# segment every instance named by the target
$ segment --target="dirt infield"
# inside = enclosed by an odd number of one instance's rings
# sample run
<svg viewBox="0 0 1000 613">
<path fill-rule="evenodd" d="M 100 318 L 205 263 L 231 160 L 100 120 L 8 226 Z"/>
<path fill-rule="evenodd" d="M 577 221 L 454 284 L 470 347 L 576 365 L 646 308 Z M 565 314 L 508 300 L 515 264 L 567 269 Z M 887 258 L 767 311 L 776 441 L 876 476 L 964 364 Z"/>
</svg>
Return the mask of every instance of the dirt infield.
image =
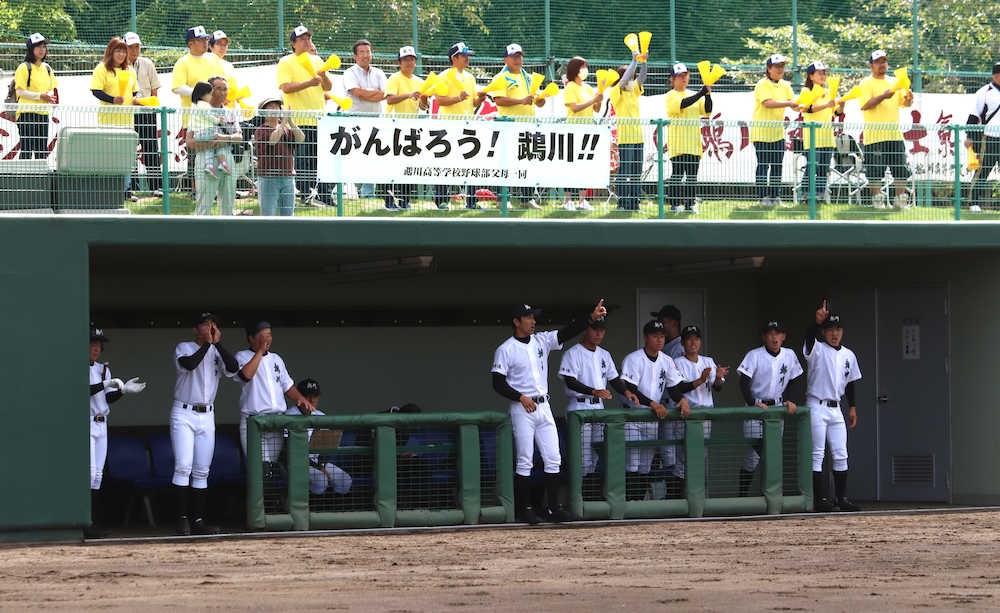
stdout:
<svg viewBox="0 0 1000 613">
<path fill-rule="evenodd" d="M 676 609 L 761 611 L 911 609 L 995 609 L 1000 606 L 1000 513 L 982 513 L 886 516 L 832 516 L 777 521 L 677 523 L 591 527 L 554 527 L 438 533 L 94 546 L 35 546 L 0 548 L 0 608 L 137 610 L 218 609 L 266 610 L 501 611 L 586 611 Z"/>
</svg>

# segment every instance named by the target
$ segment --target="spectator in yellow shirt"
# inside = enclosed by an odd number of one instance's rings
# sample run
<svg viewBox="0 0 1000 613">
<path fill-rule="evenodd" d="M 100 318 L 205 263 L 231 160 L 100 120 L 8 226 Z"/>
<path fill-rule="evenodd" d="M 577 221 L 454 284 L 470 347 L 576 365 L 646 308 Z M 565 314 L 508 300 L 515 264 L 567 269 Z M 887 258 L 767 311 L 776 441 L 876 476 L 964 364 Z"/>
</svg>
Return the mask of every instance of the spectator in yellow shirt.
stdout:
<svg viewBox="0 0 1000 613">
<path fill-rule="evenodd" d="M 823 88 L 823 94 L 803 110 L 803 122 L 815 122 L 820 124 L 815 130 L 815 186 L 817 197 L 829 204 L 830 200 L 827 184 L 831 160 L 835 144 L 832 123 L 835 112 L 839 115 L 842 111 L 842 106 L 826 86 L 828 67 L 823 61 L 816 61 L 807 66 L 803 90 L 811 90 L 817 85 Z M 803 176 L 800 193 L 804 199 L 808 197 L 811 171 L 807 161 L 806 171 Z M 808 127 L 803 126 L 803 143 L 804 151 L 807 156 L 812 145 L 811 133 Z"/>
<path fill-rule="evenodd" d="M 101 109 L 98 113 L 98 124 L 107 126 L 127 128 L 133 128 L 134 123 L 132 111 L 123 107 L 132 106 L 132 101 L 138 91 L 136 75 L 128 60 L 128 52 L 126 44 L 121 38 L 113 37 L 107 45 L 101 61 L 92 72 L 91 92 L 100 102 L 101 106 L 118 106 L 113 109 Z M 139 200 L 131 193 L 131 175 L 124 175 L 126 197 L 131 201 Z"/>
<path fill-rule="evenodd" d="M 895 185 L 894 205 L 899 208 L 908 208 L 909 199 L 905 184 L 911 173 L 907 164 L 904 142 L 899 125 L 899 108 L 912 105 L 912 93 L 907 89 L 892 90 L 897 79 L 887 77 L 888 61 L 886 51 L 879 49 L 872 53 L 869 60 L 871 75 L 860 83 L 861 94 L 859 101 L 865 124 L 863 135 L 863 156 L 866 176 L 869 182 L 873 203 L 876 208 L 885 208 L 887 195 L 881 193 L 881 186 L 887 167 L 893 178 Z"/>
<path fill-rule="evenodd" d="M 20 139 L 20 151 L 19 155 L 20 159 L 46 158 L 48 154 L 49 116 L 49 105 L 58 104 L 55 90 L 57 83 L 51 68 L 44 60 L 47 55 L 47 39 L 41 33 L 33 33 L 26 40 L 26 54 L 24 62 L 17 67 L 14 78 L 18 105 L 32 105 L 30 110 L 18 110 L 15 119 Z"/>
<path fill-rule="evenodd" d="M 277 69 L 277 84 L 283 93 L 285 109 L 292 111 L 322 111 L 325 107 L 324 92 L 332 90 L 333 84 L 326 71 L 320 71 L 322 63 L 318 56 L 310 54 L 312 31 L 300 24 L 291 31 L 290 37 L 293 53 L 280 59 Z M 317 117 L 313 115 L 297 115 L 295 119 L 306 139 L 297 146 L 295 162 L 296 187 L 303 202 L 307 203 L 314 198 L 328 206 L 332 205 L 331 183 L 317 183 Z M 297 57 L 307 53 L 317 73 L 314 78 L 301 64 Z M 315 184 L 315 196 L 312 189 Z"/>
<path fill-rule="evenodd" d="M 486 95 L 476 93 L 475 78 L 465 70 L 469 64 L 471 55 L 476 54 L 463 42 L 458 42 L 449 49 L 450 68 L 439 75 L 448 88 L 445 95 L 435 95 L 440 109 L 439 113 L 443 119 L 455 118 L 455 116 L 472 116 L 476 107 L 481 103 Z M 436 185 L 434 189 L 434 200 L 438 209 L 445 210 L 449 208 L 448 199 L 449 185 Z M 466 186 L 465 205 L 466 209 L 479 209 L 475 195 L 476 187 L 470 184 Z"/>
<path fill-rule="evenodd" d="M 597 93 L 585 82 L 589 74 L 589 67 L 587 62 L 583 57 L 575 56 L 568 62 L 566 75 L 567 83 L 563 92 L 563 100 L 567 110 L 567 123 L 592 123 L 595 112 L 600 110 L 604 97 L 603 93 Z M 578 209 L 589 211 L 594 209 L 585 198 L 586 191 L 581 189 L 578 193 L 578 201 L 573 203 L 569 189 L 566 194 L 567 201 L 562 206 L 568 210 Z"/>
<path fill-rule="evenodd" d="M 643 93 L 643 86 L 647 73 L 648 66 L 645 55 L 640 56 L 637 52 L 633 52 L 633 58 L 629 66 L 618 67 L 620 78 L 616 85 L 609 90 L 609 99 L 615 111 L 617 122 L 617 144 L 620 160 L 616 185 L 618 200 L 618 209 L 627 210 L 638 210 L 641 197 L 641 179 L 644 158 L 643 147 L 644 140 L 640 115 L 639 99 Z M 643 61 L 636 77 L 636 69 L 640 59 Z"/>
<path fill-rule="evenodd" d="M 223 70 L 217 56 L 208 52 L 208 41 L 210 37 L 202 25 L 189 27 L 186 33 L 187 46 L 189 51 L 175 62 L 171 78 L 171 90 L 180 97 L 182 108 L 188 108 L 192 106 L 191 95 L 194 85 L 200 82 L 207 82 L 211 77 L 221 75 Z M 192 191 L 195 174 L 195 167 L 194 155 L 188 154 L 187 158 L 188 166 L 188 181 L 191 185 Z M 177 136 L 181 138 L 186 137 L 189 113 L 182 113 L 182 130 Z"/>
<path fill-rule="evenodd" d="M 424 80 L 414 74 L 417 62 L 416 50 L 411 46 L 402 46 L 398 52 L 398 61 L 399 71 L 391 75 L 386 81 L 385 92 L 386 110 L 387 114 L 400 114 L 415 115 L 428 106 L 427 96 L 419 94 Z M 410 208 L 410 200 L 415 196 L 416 188 L 414 184 L 403 184 L 399 185 L 383 185 L 376 189 L 386 194 L 384 207 L 389 210 L 401 209 L 405 210 Z"/>
<path fill-rule="evenodd" d="M 671 164 L 670 186 L 668 196 L 675 212 L 698 212 L 695 200 L 698 196 L 697 189 L 697 177 L 703 150 L 702 146 L 700 118 L 709 116 L 713 108 L 710 86 L 704 86 L 696 93 L 692 93 L 686 89 L 690 79 L 690 74 L 685 64 L 677 63 L 672 68 L 670 74 L 671 89 L 666 95 L 666 108 L 668 120 L 680 120 L 668 126 L 667 139 L 668 153 Z"/>
<path fill-rule="evenodd" d="M 493 94 L 493 99 L 498 108 L 498 114 L 502 117 L 535 117 L 534 106 L 542 107 L 545 103 L 544 98 L 537 98 L 529 94 L 530 80 L 530 75 L 523 67 L 523 51 L 521 46 L 515 42 L 506 47 L 504 59 L 505 68 L 493 77 L 493 83 L 502 79 L 506 86 L 502 93 L 498 92 Z M 529 208 L 536 209 L 540 208 L 534 196 L 535 189 L 528 187 L 515 187 L 510 189 L 513 197 L 519 200 Z"/>
<path fill-rule="evenodd" d="M 796 107 L 792 90 L 788 82 L 782 79 L 785 71 L 786 58 L 780 54 L 773 54 L 767 60 L 765 69 L 766 74 L 756 85 L 754 91 L 755 103 L 750 138 L 754 145 L 757 161 L 755 181 L 761 206 L 769 207 L 781 205 L 780 195 L 782 174 L 782 166 L 785 148 L 784 109 Z M 764 124 L 757 122 L 769 122 Z"/>
</svg>

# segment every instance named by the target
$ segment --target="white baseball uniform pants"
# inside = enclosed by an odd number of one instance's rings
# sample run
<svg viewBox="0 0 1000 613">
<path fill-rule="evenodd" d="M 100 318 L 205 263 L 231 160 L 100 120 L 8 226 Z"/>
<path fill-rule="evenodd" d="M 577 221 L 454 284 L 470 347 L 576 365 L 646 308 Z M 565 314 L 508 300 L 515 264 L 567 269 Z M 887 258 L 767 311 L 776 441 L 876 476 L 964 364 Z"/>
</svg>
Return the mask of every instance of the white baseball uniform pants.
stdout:
<svg viewBox="0 0 1000 613">
<path fill-rule="evenodd" d="M 594 472 L 600 455 L 593 449 L 594 443 L 601 443 L 604 439 L 604 424 L 598 423 L 585 422 L 581 426 L 582 464 L 582 474 L 586 475 Z M 576 406 L 580 403 L 571 402 L 571 406 L 567 408 L 567 413 L 576 410 L 581 410 Z M 591 405 L 587 404 L 586 408 L 591 409 L 604 408 L 599 405 Z"/>
<path fill-rule="evenodd" d="M 763 420 L 755 419 L 744 420 L 743 425 L 744 438 L 751 439 L 762 439 L 763 435 Z M 760 456 L 757 450 L 751 446 L 745 454 L 744 458 L 743 469 L 748 472 L 754 472 L 758 466 L 760 461 Z M 783 437 L 784 427 L 784 420 L 781 424 L 781 432 Z M 759 445 L 761 443 L 754 443 Z"/>
<path fill-rule="evenodd" d="M 90 490 L 99 490 L 101 487 L 104 466 L 106 462 L 107 452 L 107 422 L 94 422 L 92 416 L 90 418 Z"/>
<path fill-rule="evenodd" d="M 833 457 L 833 471 L 848 471 L 847 430 L 845 421 L 841 407 L 828 407 L 820 400 L 813 398 L 807 398 L 807 405 L 810 409 L 810 415 L 813 445 L 812 462 L 814 472 L 821 472 L 825 451 L 825 447 L 828 443 Z"/>
<path fill-rule="evenodd" d="M 262 462 L 277 462 L 281 452 L 284 441 L 284 432 L 278 431 L 261 431 L 262 457 Z M 239 428 L 242 448 L 245 458 L 247 451 L 247 423 L 248 415 L 241 414 Z"/>
<path fill-rule="evenodd" d="M 215 436 L 214 411 L 200 413 L 184 408 L 180 402 L 174 402 L 170 417 L 170 432 L 175 461 L 173 484 L 179 486 L 190 486 L 197 489 L 207 489 L 207 480 L 214 454 Z"/>
<path fill-rule="evenodd" d="M 656 453 L 656 447 L 629 447 L 626 453 L 626 471 L 632 473 L 648 474 L 651 469 L 652 461 Z M 658 422 L 625 422 L 624 427 L 625 441 L 634 441 L 657 440 L 658 430 Z"/>
<path fill-rule="evenodd" d="M 557 432 L 549 402 L 539 403 L 535 411 L 529 414 L 520 402 L 513 402 L 509 408 L 514 436 L 516 459 L 516 474 L 529 477 L 533 464 L 534 449 L 536 442 L 544 465 L 544 472 L 552 474 L 559 473 L 561 462 Z"/>
<path fill-rule="evenodd" d="M 352 484 L 352 477 L 345 471 L 330 462 L 324 465 L 325 472 L 312 466 L 309 467 L 310 492 L 314 495 L 319 495 L 324 493 L 328 488 L 332 487 L 334 492 L 338 494 L 345 494 L 349 492 Z"/>
<path fill-rule="evenodd" d="M 668 449 L 673 452 L 673 474 L 680 479 L 686 478 L 686 451 L 682 445 L 678 446 L 664 447 L 665 456 Z M 686 423 L 683 419 L 665 422 L 666 440 L 674 440 L 683 441 L 686 433 Z M 711 431 L 711 421 L 706 419 L 703 423 L 704 440 L 710 439 Z M 707 465 L 708 453 L 708 448 L 706 447 L 704 453 L 704 459 Z M 671 463 L 665 460 L 665 465 L 669 467 Z"/>
</svg>

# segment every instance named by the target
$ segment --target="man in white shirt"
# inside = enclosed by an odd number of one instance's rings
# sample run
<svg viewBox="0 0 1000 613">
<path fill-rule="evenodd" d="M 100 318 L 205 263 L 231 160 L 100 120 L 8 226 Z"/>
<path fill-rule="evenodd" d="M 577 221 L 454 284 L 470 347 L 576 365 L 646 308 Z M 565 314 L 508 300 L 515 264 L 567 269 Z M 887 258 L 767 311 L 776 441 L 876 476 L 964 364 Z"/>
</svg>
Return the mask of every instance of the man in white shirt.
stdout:
<svg viewBox="0 0 1000 613">
<path fill-rule="evenodd" d="M 492 370 L 493 390 L 508 400 L 514 437 L 516 461 L 515 482 L 515 504 L 520 507 L 519 518 L 528 524 L 537 524 L 540 520 L 530 501 L 530 476 L 536 442 L 544 464 L 546 494 L 550 519 L 555 522 L 572 521 L 576 519 L 559 501 L 561 459 L 556 428 L 549 401 L 547 361 L 551 350 L 561 349 L 564 342 L 582 332 L 587 325 L 605 316 L 607 312 L 602 299 L 587 318 L 577 319 L 559 331 L 535 332 L 536 318 L 542 311 L 527 304 L 517 304 L 511 312 L 513 335 L 497 348 L 494 355 Z"/>
<path fill-rule="evenodd" d="M 238 369 L 236 360 L 221 344 L 221 323 L 213 313 L 203 312 L 196 317 L 193 324 L 195 335 L 194 342 L 180 342 L 174 352 L 176 376 L 174 399 L 169 419 L 171 439 L 175 462 L 172 484 L 177 502 L 178 514 L 177 535 L 219 533 L 219 528 L 205 524 L 208 475 L 214 453 L 215 435 L 214 402 L 220 380 L 224 373 L 235 373 Z M 189 498 L 193 504 L 193 513 L 189 521 Z"/>
<path fill-rule="evenodd" d="M 789 414 L 794 414 L 797 408 L 794 402 L 784 399 L 785 390 L 790 382 L 804 373 L 794 351 L 782 346 L 787 337 L 784 325 L 779 320 L 768 320 L 761 329 L 763 345 L 748 352 L 737 369 L 740 374 L 740 389 L 747 406 L 756 406 L 764 410 L 774 409 L 787 410 Z M 754 441 L 746 452 L 739 479 L 739 494 L 742 498 L 748 495 L 753 476 L 759 464 L 761 440 L 763 435 L 763 421 L 758 419 L 744 420 L 744 437 Z"/>
<path fill-rule="evenodd" d="M 841 344 L 843 330 L 840 316 L 828 311 L 828 302 L 824 299 L 823 306 L 815 312 L 815 326 L 808 331 L 803 349 L 808 368 L 806 402 L 810 410 L 813 447 L 813 467 L 815 510 L 829 513 L 835 506 L 841 511 L 860 511 L 859 507 L 847 498 L 846 489 L 848 468 L 847 429 L 856 427 L 857 420 L 854 382 L 862 378 L 855 353 Z M 831 447 L 836 498 L 833 502 L 827 497 L 825 484 L 822 478 L 822 468 L 826 443 Z M 841 407 L 841 397 L 846 395 L 849 407 L 847 425 Z"/>
<path fill-rule="evenodd" d="M 365 39 L 360 39 L 353 45 L 353 56 L 356 63 L 345 71 L 343 77 L 344 88 L 353 101 L 352 112 L 359 113 L 382 113 L 382 102 L 385 97 L 387 78 L 384 72 L 380 69 L 371 65 L 373 55 L 371 42 Z M 374 184 L 359 184 L 359 194 L 362 198 L 374 196 Z"/>
<path fill-rule="evenodd" d="M 981 211 L 983 206 L 991 209 L 996 207 L 990 204 L 992 190 L 988 188 L 988 179 L 994 167 L 1000 163 L 1000 62 L 993 65 L 991 81 L 976 92 L 974 107 L 967 120 L 968 125 L 980 124 L 984 126 L 983 133 L 971 131 L 967 133 L 967 137 L 972 145 L 980 161 L 980 168 L 976 171 L 973 182 L 970 210 Z"/>
<path fill-rule="evenodd" d="M 156 196 L 162 196 L 162 162 L 159 153 L 158 121 L 160 116 L 156 113 L 151 111 L 135 114 L 135 127 L 138 134 L 149 190 Z M 148 58 L 141 56 L 141 39 L 135 32 L 125 33 L 124 41 L 127 46 L 128 60 L 135 68 L 139 92 L 138 97 L 146 97 L 157 96 L 161 84 L 154 63 Z"/>
</svg>

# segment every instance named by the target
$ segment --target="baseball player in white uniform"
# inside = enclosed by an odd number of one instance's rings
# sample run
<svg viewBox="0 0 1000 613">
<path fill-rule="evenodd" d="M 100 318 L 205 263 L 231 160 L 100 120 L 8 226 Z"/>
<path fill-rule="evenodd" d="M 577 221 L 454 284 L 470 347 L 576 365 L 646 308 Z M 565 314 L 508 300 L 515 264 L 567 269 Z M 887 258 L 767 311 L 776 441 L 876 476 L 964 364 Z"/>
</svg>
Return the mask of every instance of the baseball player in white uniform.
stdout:
<svg viewBox="0 0 1000 613">
<path fill-rule="evenodd" d="M 99 491 L 101 487 L 104 467 L 107 455 L 107 420 L 110 410 L 109 405 L 117 401 L 126 393 L 139 393 L 147 386 L 137 378 L 130 379 L 126 382 L 111 377 L 111 372 L 108 364 L 97 361 L 104 349 L 104 345 L 108 340 L 101 328 L 90 327 L 89 358 L 90 408 L 90 479 L 91 501 L 91 524 L 83 530 L 86 538 L 102 538 L 108 536 L 109 532 L 99 526 L 98 519 L 101 515 L 101 509 Z"/>
<path fill-rule="evenodd" d="M 320 495 L 329 490 L 341 495 L 349 493 L 352 483 L 352 477 L 346 472 L 331 462 L 322 462 L 320 454 L 310 453 L 309 458 L 309 481 L 310 493 L 314 495 Z M 316 380 L 308 378 L 296 383 L 296 390 L 309 402 L 314 406 L 318 406 L 321 391 L 319 384 Z M 313 429 L 309 429 L 307 434 L 311 448 L 320 448 L 316 445 L 325 447 L 327 443 L 321 442 L 322 436 L 313 437 L 317 432 Z M 285 415 L 303 415 L 298 406 L 293 405 L 286 410 Z M 325 415 L 321 410 L 315 409 L 310 415 Z M 326 429 L 318 432 L 331 432 Z"/>
<path fill-rule="evenodd" d="M 565 352 L 561 361 L 558 374 L 564 382 L 569 403 L 566 411 L 604 409 L 603 401 L 612 399 L 609 387 L 636 404 L 639 400 L 626 387 L 619 375 L 611 354 L 600 346 L 607 332 L 607 318 L 600 318 L 588 324 L 582 341 Z M 581 430 L 582 450 L 582 473 L 585 477 L 595 471 L 598 457 L 593 448 L 593 444 L 604 440 L 602 424 L 584 423 Z"/>
<path fill-rule="evenodd" d="M 638 399 L 637 407 L 651 409 L 660 420 L 666 417 L 667 409 L 658 399 L 666 395 L 676 402 L 684 418 L 690 413 L 690 404 L 682 395 L 693 388 L 685 383 L 673 360 L 662 352 L 665 341 L 664 326 L 660 320 L 651 320 L 643 326 L 644 347 L 628 354 L 622 362 L 621 376 L 627 387 Z M 629 499 L 640 499 L 645 497 L 651 465 L 656 452 L 654 447 L 628 448 L 626 463 L 626 494 Z M 625 427 L 625 440 L 658 440 L 659 422 L 626 422 Z"/>
<path fill-rule="evenodd" d="M 174 358 L 176 377 L 174 399 L 169 419 L 171 439 L 175 460 L 174 474 L 172 480 L 179 514 L 177 528 L 178 535 L 219 533 L 219 528 L 205 523 L 208 477 L 214 453 L 215 437 L 214 402 L 220 380 L 224 373 L 233 373 L 238 369 L 235 358 L 221 345 L 221 323 L 213 313 L 202 312 L 194 320 L 195 341 L 181 342 L 175 347 Z M 189 516 L 189 498 L 193 509 Z"/>
<path fill-rule="evenodd" d="M 282 358 L 277 354 L 270 351 L 272 340 L 272 331 L 270 322 L 259 320 L 247 324 L 245 331 L 251 348 L 237 352 L 235 358 L 239 368 L 235 375 L 242 384 L 240 400 L 240 434 L 242 447 L 245 455 L 247 447 L 247 419 L 251 416 L 286 412 L 285 396 L 290 399 L 306 414 L 311 414 L 316 407 L 303 397 L 296 388 Z M 277 462 L 281 449 L 283 436 L 282 432 L 263 432 L 262 453 L 264 462 Z"/>
<path fill-rule="evenodd" d="M 784 399 L 785 390 L 790 382 L 804 373 L 794 350 L 782 347 L 786 337 L 786 329 L 779 320 L 768 320 L 761 329 L 763 345 L 748 352 L 737 369 L 740 376 L 740 389 L 747 406 L 756 406 L 764 410 L 784 406 L 793 415 L 797 408 L 794 402 Z M 746 452 L 739 479 L 739 494 L 742 498 L 748 495 L 753 476 L 759 464 L 760 458 L 759 452 L 763 433 L 763 421 L 758 419 L 744 420 L 744 437 L 754 441 Z"/>
<path fill-rule="evenodd" d="M 541 521 L 530 502 L 530 474 L 533 464 L 534 447 L 537 443 L 544 465 L 546 492 L 550 518 L 555 522 L 572 521 L 576 519 L 559 501 L 559 475 L 561 463 L 557 432 L 550 405 L 547 362 L 549 353 L 584 330 L 591 323 L 607 315 L 602 298 L 587 318 L 576 319 L 561 330 L 535 333 L 536 318 L 542 311 L 527 304 L 519 304 L 511 311 L 513 335 L 497 348 L 494 355 L 492 370 L 493 390 L 508 400 L 514 436 L 516 460 L 515 498 L 520 508 L 519 516 L 525 523 L 536 524 Z"/>
<path fill-rule="evenodd" d="M 813 447 L 813 467 L 815 510 L 822 512 L 832 511 L 835 505 L 841 511 L 857 511 L 861 509 L 849 500 L 846 494 L 848 465 L 847 428 L 855 428 L 857 421 L 854 383 L 862 378 L 855 353 L 841 344 L 843 333 L 840 315 L 828 312 L 828 301 L 824 300 L 823 306 L 815 312 L 815 327 L 810 329 L 804 342 L 803 353 L 807 362 L 807 384 L 806 403 L 810 410 Z M 822 467 L 826 443 L 831 447 L 836 500 L 832 502 L 828 498 L 822 475 Z M 847 424 L 841 407 L 841 397 L 846 395 L 849 408 Z"/>
<path fill-rule="evenodd" d="M 721 391 L 730 367 L 717 365 L 713 358 L 699 354 L 702 343 L 702 334 L 698 325 L 688 325 L 683 328 L 681 335 L 684 354 L 680 357 L 673 359 L 684 381 L 690 382 L 692 389 L 684 393 L 684 397 L 692 408 L 714 408 L 713 392 Z M 683 482 L 686 478 L 686 463 L 685 454 L 677 453 L 674 474 L 681 483 L 681 491 L 683 491 Z M 674 438 L 684 439 L 686 428 L 684 422 L 675 422 L 673 432 Z M 706 419 L 703 423 L 704 439 L 710 438 L 711 430 L 711 421 Z M 705 451 L 706 463 L 708 452 L 707 446 Z"/>
</svg>

